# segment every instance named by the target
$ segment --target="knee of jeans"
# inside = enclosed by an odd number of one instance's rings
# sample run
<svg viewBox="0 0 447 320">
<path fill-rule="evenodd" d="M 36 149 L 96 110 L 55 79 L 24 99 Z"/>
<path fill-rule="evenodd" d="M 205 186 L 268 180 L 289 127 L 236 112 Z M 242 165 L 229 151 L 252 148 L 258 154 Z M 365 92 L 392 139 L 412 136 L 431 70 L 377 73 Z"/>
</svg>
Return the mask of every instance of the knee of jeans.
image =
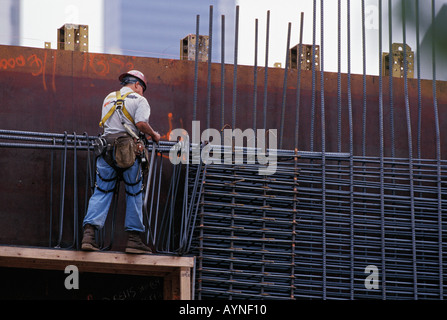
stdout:
<svg viewBox="0 0 447 320">
<path fill-rule="evenodd" d="M 134 166 L 125 171 L 123 175 L 123 179 L 127 189 L 127 187 L 136 188 L 141 188 L 141 187 L 143 176 L 142 172 L 139 168 Z"/>
<path fill-rule="evenodd" d="M 117 178 L 117 173 L 114 168 L 113 168 L 106 163 L 102 158 L 99 158 L 97 162 L 96 168 L 96 172 L 97 178 L 106 182 L 113 181 Z"/>
<path fill-rule="evenodd" d="M 129 183 L 125 182 L 125 188 L 129 195 L 130 194 L 139 194 L 143 187 L 142 181 L 141 179 L 136 183 Z"/>
</svg>

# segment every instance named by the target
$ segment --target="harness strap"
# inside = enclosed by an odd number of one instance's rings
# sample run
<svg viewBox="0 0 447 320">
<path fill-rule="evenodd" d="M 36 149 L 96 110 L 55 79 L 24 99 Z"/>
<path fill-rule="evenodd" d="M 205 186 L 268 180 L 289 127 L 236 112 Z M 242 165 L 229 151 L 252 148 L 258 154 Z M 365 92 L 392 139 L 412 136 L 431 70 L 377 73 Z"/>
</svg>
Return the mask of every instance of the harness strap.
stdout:
<svg viewBox="0 0 447 320">
<path fill-rule="evenodd" d="M 99 169 L 96 169 L 96 173 L 98 178 L 105 182 L 109 182 L 114 181 L 119 182 L 120 177 L 127 187 L 128 186 L 134 186 L 141 182 L 143 178 L 142 174 L 139 179 L 134 183 L 129 183 L 123 178 L 122 173 L 128 169 L 123 170 L 119 169 L 115 169 L 116 173 L 118 174 L 114 177 L 109 179 L 107 179 L 101 176 L 98 170 Z M 96 181 L 95 182 L 95 186 L 99 191 L 103 193 L 107 193 L 114 192 L 116 189 L 117 185 L 115 183 L 115 185 L 112 189 L 106 190 L 99 187 Z M 144 191 L 145 185 L 143 184 L 142 183 L 141 188 L 138 192 L 134 193 L 128 192 L 126 189 L 125 193 L 130 196 L 137 196 L 142 193 L 143 189 Z"/>
<path fill-rule="evenodd" d="M 108 193 L 112 192 L 116 190 L 116 186 L 109 190 L 105 190 L 99 187 L 95 181 L 95 186 L 100 192 L 104 193 Z"/>
<path fill-rule="evenodd" d="M 120 108 L 127 119 L 133 123 L 134 123 L 134 120 L 130 114 L 125 107 L 124 103 L 124 99 L 130 94 L 134 92 L 129 92 L 121 96 L 121 92 L 119 90 L 117 91 L 116 92 L 116 96 L 117 100 L 114 105 L 107 113 L 100 122 L 99 125 L 102 128 L 105 123 L 116 110 L 118 108 Z"/>
<path fill-rule="evenodd" d="M 108 179 L 102 177 L 99 172 L 97 168 L 96 170 L 96 173 L 101 180 L 105 182 L 109 182 L 113 181 L 118 180 L 118 175 L 115 176 L 115 177 Z"/>
<path fill-rule="evenodd" d="M 114 192 L 116 189 L 116 184 L 112 189 L 108 190 L 105 190 L 99 187 L 95 181 L 95 186 L 99 191 L 103 193 L 107 193 Z M 125 193 L 130 196 L 137 196 L 143 192 L 144 188 L 144 184 L 142 184 L 141 188 L 138 192 L 134 193 L 128 192 L 126 189 Z M 128 184 L 126 183 L 126 185 L 130 185 Z"/>
<path fill-rule="evenodd" d="M 140 178 L 134 183 L 129 183 L 124 180 L 126 179 L 123 179 L 123 182 L 126 184 L 124 185 L 130 186 L 134 186 L 138 184 L 142 181 L 142 176 L 140 176 Z"/>
<path fill-rule="evenodd" d="M 137 196 L 142 193 L 144 189 L 144 185 L 142 185 L 141 189 L 136 193 L 131 193 L 126 190 L 125 193 L 130 196 L 134 196 L 133 197 Z"/>
</svg>

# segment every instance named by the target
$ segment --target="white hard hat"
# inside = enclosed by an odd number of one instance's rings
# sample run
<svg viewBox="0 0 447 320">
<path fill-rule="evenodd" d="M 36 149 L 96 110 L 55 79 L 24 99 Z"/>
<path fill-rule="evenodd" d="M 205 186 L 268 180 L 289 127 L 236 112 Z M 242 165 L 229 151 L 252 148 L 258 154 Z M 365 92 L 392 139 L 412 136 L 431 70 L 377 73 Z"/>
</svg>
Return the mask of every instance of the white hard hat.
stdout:
<svg viewBox="0 0 447 320">
<path fill-rule="evenodd" d="M 143 91 L 145 91 L 147 87 L 147 83 L 145 77 L 143 73 L 137 70 L 131 70 L 127 72 L 120 75 L 119 77 L 119 81 L 121 82 L 128 76 L 134 77 L 141 81 L 140 83 L 141 83 L 143 87 Z"/>
</svg>

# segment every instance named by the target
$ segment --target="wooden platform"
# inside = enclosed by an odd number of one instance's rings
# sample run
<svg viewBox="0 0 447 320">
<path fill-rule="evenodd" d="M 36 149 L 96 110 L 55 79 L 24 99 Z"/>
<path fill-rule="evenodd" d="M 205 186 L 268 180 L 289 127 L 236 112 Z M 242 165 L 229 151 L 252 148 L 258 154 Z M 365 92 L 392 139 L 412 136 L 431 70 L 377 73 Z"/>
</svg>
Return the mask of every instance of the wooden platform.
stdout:
<svg viewBox="0 0 447 320">
<path fill-rule="evenodd" d="M 53 270 L 64 270 L 67 265 L 74 265 L 78 268 L 79 272 L 88 272 L 122 274 L 154 276 L 163 277 L 164 281 L 164 291 L 163 295 L 165 300 L 187 300 L 191 299 L 191 274 L 193 273 L 194 261 L 194 257 L 183 257 L 163 255 L 144 255 L 128 254 L 120 252 L 89 252 L 59 249 L 13 246 L 0 246 L 0 267 L 25 268 Z"/>
</svg>

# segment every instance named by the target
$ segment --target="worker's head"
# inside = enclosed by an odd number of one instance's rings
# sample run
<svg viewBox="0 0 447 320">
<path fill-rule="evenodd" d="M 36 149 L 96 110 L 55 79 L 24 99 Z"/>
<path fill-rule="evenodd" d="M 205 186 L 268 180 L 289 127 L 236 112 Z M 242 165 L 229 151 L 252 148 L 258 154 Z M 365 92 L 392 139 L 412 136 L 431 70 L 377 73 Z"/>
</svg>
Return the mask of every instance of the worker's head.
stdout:
<svg viewBox="0 0 447 320">
<path fill-rule="evenodd" d="M 119 76 L 119 80 L 123 86 L 124 86 L 128 85 L 132 87 L 132 89 L 141 95 L 146 91 L 147 85 L 145 77 L 143 73 L 137 70 L 131 70 L 126 73 L 124 73 Z"/>
</svg>

